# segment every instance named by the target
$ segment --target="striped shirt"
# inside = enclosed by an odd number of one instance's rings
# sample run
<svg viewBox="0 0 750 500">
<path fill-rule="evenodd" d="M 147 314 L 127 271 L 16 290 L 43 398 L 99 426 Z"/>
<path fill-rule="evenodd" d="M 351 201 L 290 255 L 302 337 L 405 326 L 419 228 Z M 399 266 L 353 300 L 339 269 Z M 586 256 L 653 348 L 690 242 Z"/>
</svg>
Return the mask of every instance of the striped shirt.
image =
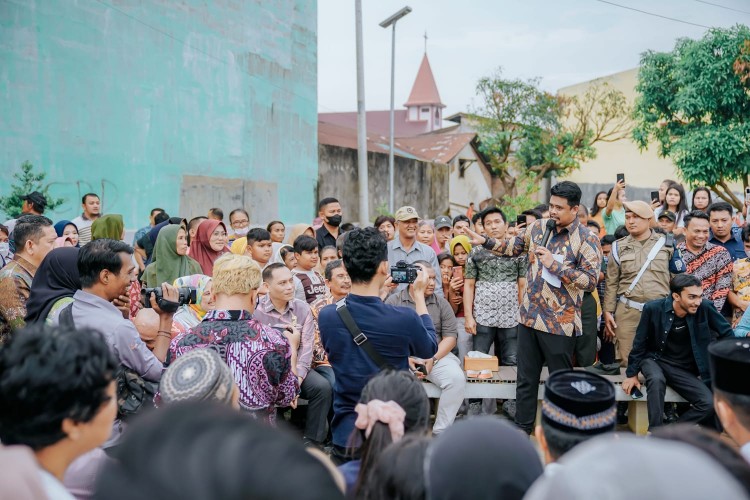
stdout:
<svg viewBox="0 0 750 500">
<path fill-rule="evenodd" d="M 680 242 L 676 247 L 680 249 L 686 268 L 686 272 L 694 275 L 702 281 L 703 298 L 712 301 L 717 310 L 721 311 L 732 285 L 733 264 L 731 255 L 724 247 L 707 242 L 702 251 L 696 254 L 688 250 L 685 242 Z"/>
<path fill-rule="evenodd" d="M 91 241 L 91 227 L 94 221 L 93 219 L 88 219 L 82 214 L 81 216 L 77 217 L 71 221 L 77 227 L 79 236 L 79 243 L 81 247 L 87 244 Z"/>
<path fill-rule="evenodd" d="M 599 238 L 586 227 L 580 224 L 577 218 L 566 227 L 555 229 L 546 247 L 554 254 L 563 256 L 563 263 L 553 262 L 548 271 L 561 279 L 560 288 L 550 285 L 542 276 L 544 267 L 533 252 L 541 243 L 548 218 L 536 221 L 519 235 L 509 240 L 489 241 L 484 245 L 497 254 L 516 257 L 528 253 L 529 263 L 527 274 L 527 286 L 519 311 L 519 322 L 530 328 L 555 335 L 578 336 L 582 335 L 581 316 L 581 306 L 584 292 L 591 292 L 596 288 L 600 270 L 602 255 Z"/>
</svg>

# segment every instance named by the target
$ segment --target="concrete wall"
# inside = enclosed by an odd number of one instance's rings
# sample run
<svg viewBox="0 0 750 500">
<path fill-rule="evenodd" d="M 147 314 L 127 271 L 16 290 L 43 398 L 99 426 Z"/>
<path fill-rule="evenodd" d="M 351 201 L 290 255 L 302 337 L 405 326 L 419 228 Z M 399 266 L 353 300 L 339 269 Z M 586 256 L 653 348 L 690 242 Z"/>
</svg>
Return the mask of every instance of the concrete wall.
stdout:
<svg viewBox="0 0 750 500">
<path fill-rule="evenodd" d="M 241 204 L 250 210 L 253 224 L 278 217 L 284 220 L 309 220 L 314 212 L 317 175 L 317 4 L 316 0 L 247 0 L 119 1 L 111 8 L 95 1 L 3 0 L 0 4 L 0 178 L 0 195 L 8 194 L 12 171 L 26 159 L 47 172 L 52 194 L 69 200 L 52 215 L 55 219 L 72 218 L 79 213 L 80 194 L 91 191 L 101 194 L 105 212 L 123 214 L 128 228 L 143 226 L 152 207 L 161 206 L 173 215 L 194 215 L 216 205 L 228 212 Z M 230 187 L 223 199 L 220 189 Z"/>
<path fill-rule="evenodd" d="M 490 188 L 492 180 L 489 172 L 480 162 L 471 145 L 466 145 L 450 164 L 450 216 L 454 216 L 466 213 L 469 203 L 474 202 L 475 207 L 479 207 L 480 203 L 491 198 L 492 194 Z M 462 173 L 460 169 L 460 159 L 474 160 Z"/>
<path fill-rule="evenodd" d="M 395 209 L 404 205 L 414 206 L 421 217 L 428 219 L 447 213 L 449 206 L 449 167 L 445 164 L 429 163 L 396 156 L 394 162 Z M 357 153 L 356 149 L 351 149 L 325 145 L 318 145 L 319 156 L 318 160 L 319 170 L 318 199 L 330 196 L 336 197 L 341 202 L 344 213 L 344 221 L 358 221 L 358 190 Z M 369 210 L 373 220 L 377 216 L 378 208 L 388 203 L 388 154 L 368 152 L 369 188 Z"/>
</svg>

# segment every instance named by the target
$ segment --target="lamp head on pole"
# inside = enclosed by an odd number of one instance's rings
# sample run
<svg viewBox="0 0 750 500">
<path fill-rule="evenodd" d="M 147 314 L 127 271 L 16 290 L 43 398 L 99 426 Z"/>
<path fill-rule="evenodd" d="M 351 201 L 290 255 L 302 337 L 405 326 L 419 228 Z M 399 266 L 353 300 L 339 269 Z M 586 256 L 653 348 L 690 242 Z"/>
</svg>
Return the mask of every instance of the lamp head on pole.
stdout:
<svg viewBox="0 0 750 500">
<path fill-rule="evenodd" d="M 387 28 L 408 14 L 412 11 L 411 7 L 406 6 L 395 13 L 385 20 L 378 24 L 383 28 Z"/>
</svg>

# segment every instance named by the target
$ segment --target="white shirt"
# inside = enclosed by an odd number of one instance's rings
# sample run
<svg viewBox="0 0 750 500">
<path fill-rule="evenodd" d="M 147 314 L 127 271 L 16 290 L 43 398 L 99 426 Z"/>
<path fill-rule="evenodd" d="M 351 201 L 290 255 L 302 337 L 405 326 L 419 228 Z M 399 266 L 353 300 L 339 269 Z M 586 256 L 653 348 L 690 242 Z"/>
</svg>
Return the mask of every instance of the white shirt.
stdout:
<svg viewBox="0 0 750 500">
<path fill-rule="evenodd" d="M 750 463 L 750 442 L 748 442 L 741 447 L 740 450 L 741 455 L 743 456 L 748 463 Z"/>
<path fill-rule="evenodd" d="M 40 469 L 40 473 L 42 486 L 46 493 L 49 500 L 75 500 L 75 498 L 63 485 L 59 480 L 47 471 L 43 469 Z"/>
</svg>

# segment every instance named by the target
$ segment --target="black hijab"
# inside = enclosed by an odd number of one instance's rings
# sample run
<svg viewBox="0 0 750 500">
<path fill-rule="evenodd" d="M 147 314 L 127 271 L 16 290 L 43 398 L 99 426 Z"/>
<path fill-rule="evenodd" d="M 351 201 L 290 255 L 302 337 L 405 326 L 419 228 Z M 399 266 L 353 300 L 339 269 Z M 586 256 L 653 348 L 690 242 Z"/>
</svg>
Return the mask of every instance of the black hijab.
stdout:
<svg viewBox="0 0 750 500">
<path fill-rule="evenodd" d="M 44 322 L 55 302 L 64 297 L 72 297 L 77 290 L 81 288 L 81 284 L 77 264 L 79 248 L 71 247 L 63 247 L 54 249 L 46 256 L 37 270 L 32 282 L 27 306 L 26 323 Z"/>
<path fill-rule="evenodd" d="M 493 417 L 480 417 L 458 422 L 442 433 L 429 447 L 426 462 L 427 500 L 492 500 L 496 499 L 511 500 L 521 500 L 534 482 L 544 472 L 541 460 L 526 434 L 510 424 Z"/>
</svg>

